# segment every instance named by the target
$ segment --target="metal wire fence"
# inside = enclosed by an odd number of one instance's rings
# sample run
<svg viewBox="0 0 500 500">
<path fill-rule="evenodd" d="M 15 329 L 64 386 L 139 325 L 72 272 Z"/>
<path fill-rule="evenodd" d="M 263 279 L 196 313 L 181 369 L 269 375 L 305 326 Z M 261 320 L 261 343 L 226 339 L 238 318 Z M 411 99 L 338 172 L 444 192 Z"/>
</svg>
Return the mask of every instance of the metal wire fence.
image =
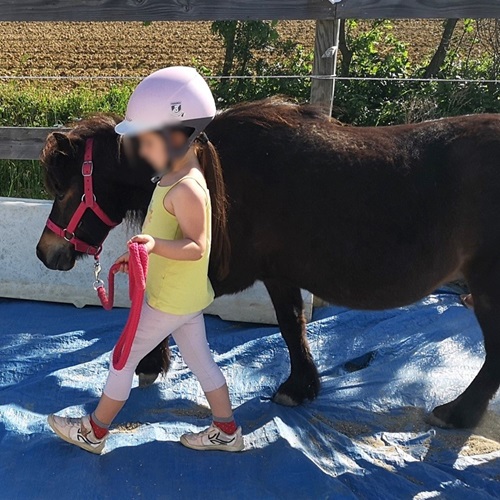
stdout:
<svg viewBox="0 0 500 500">
<path fill-rule="evenodd" d="M 269 79 L 310 79 L 327 80 L 350 81 L 384 81 L 430 83 L 467 83 L 490 84 L 496 84 L 500 83 L 500 79 L 462 78 L 433 78 L 401 77 L 350 76 L 322 75 L 231 75 L 227 76 L 219 75 L 205 75 L 206 80 L 228 80 L 233 79 L 237 80 L 242 79 L 250 80 Z M 147 75 L 139 76 L 101 75 L 92 76 L 92 75 L 85 76 L 77 75 L 73 76 L 27 75 L 0 75 L 0 79 L 5 81 L 12 80 L 37 81 L 35 80 L 86 81 L 135 81 L 143 79 Z"/>
</svg>

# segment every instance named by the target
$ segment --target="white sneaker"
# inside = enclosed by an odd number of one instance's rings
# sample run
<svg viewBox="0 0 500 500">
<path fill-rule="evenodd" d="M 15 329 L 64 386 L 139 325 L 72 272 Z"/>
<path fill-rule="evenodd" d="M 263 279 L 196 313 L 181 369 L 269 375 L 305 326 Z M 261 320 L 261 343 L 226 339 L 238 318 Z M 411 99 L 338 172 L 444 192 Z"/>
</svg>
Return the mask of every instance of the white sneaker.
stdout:
<svg viewBox="0 0 500 500">
<path fill-rule="evenodd" d="M 100 454 L 104 447 L 104 445 L 109 433 L 101 439 L 96 438 L 90 423 L 89 415 L 79 418 L 62 417 L 51 414 L 47 419 L 50 426 L 57 435 L 66 442 L 73 444 L 85 450 L 95 454 Z"/>
<path fill-rule="evenodd" d="M 213 424 L 207 429 L 197 433 L 188 433 L 181 436 L 180 443 L 189 448 L 202 451 L 209 450 L 216 450 L 233 452 L 237 452 L 243 450 L 244 444 L 241 427 L 238 427 L 234 434 L 227 434 L 225 433 Z"/>
</svg>

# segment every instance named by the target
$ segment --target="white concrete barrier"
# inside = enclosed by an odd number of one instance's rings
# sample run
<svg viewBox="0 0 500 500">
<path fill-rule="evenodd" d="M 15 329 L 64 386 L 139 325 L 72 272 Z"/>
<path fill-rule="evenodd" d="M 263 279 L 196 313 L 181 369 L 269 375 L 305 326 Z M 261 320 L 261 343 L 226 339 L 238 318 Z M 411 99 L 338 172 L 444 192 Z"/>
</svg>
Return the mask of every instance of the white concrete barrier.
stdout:
<svg viewBox="0 0 500 500">
<path fill-rule="evenodd" d="M 35 255 L 35 249 L 51 207 L 52 203 L 48 201 L 8 198 L 0 198 L 0 297 L 68 303 L 81 307 L 88 305 L 100 305 L 92 286 L 93 278 L 93 258 L 88 258 L 78 261 L 74 269 L 68 272 L 51 271 L 44 267 Z M 263 283 L 258 283 L 249 289 L 238 294 L 218 298 L 205 312 L 227 320 L 273 324 L 277 323 L 274 309 Z M 106 241 L 101 256 L 103 271 L 102 276 L 107 277 L 107 272 L 116 257 L 124 252 L 125 244 L 134 231 L 123 224 L 112 231 Z M 116 281 L 115 306 L 129 308 L 127 276 L 117 274 Z M 313 305 L 313 297 L 309 292 L 303 292 L 307 317 L 310 321 Z"/>
</svg>

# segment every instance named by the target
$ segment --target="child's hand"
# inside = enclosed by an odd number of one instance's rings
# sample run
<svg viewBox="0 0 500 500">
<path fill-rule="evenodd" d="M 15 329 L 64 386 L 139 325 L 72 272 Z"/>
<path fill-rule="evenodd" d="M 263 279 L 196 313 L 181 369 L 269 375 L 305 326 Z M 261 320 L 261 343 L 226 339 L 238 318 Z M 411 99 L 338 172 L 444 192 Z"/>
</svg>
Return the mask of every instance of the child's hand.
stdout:
<svg viewBox="0 0 500 500">
<path fill-rule="evenodd" d="M 133 237 L 128 241 L 128 246 L 132 243 L 139 243 L 144 244 L 149 255 L 152 252 L 155 246 L 155 240 L 152 236 L 145 234 L 140 234 Z"/>
<path fill-rule="evenodd" d="M 128 274 L 129 252 L 126 252 L 118 258 L 115 262 L 115 264 L 120 264 L 119 272 L 122 272 Z"/>
</svg>

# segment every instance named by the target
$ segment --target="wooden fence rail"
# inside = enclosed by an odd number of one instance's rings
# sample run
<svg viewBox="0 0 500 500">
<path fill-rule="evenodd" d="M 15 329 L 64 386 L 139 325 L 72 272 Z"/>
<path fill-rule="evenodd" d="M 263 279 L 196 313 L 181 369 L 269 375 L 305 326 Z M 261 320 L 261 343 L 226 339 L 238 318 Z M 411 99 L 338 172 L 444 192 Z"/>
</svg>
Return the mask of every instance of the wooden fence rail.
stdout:
<svg viewBox="0 0 500 500">
<path fill-rule="evenodd" d="M 53 130 L 66 130 L 64 129 L 29 127 L 0 127 L 0 159 L 15 160 L 37 160 L 47 137 Z"/>
<path fill-rule="evenodd" d="M 267 0 L 263 1 L 249 0 L 55 0 L 0 0 L 0 21 L 175 21 L 274 19 L 328 19 L 333 17 L 336 9 L 339 16 L 343 18 L 500 18 L 500 0 L 341 0 L 335 7 L 331 0 Z"/>
</svg>

